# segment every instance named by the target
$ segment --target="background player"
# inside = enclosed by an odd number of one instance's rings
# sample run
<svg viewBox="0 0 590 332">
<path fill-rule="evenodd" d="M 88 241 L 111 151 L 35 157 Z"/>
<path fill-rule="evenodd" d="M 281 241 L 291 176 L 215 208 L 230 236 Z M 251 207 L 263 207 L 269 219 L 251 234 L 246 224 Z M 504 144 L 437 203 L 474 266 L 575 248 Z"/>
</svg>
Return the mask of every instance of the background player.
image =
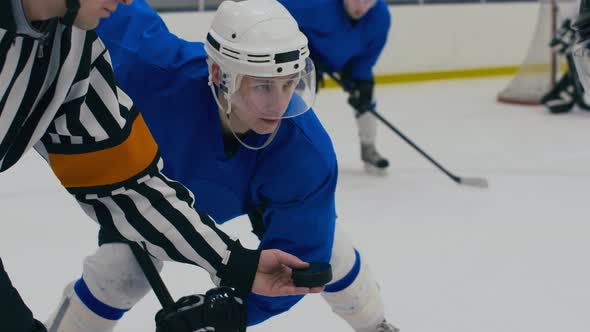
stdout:
<svg viewBox="0 0 590 332">
<path fill-rule="evenodd" d="M 348 102 L 354 108 L 360 142 L 361 158 L 367 170 L 382 173 L 388 168 L 390 162 L 376 151 L 376 118 L 366 110 L 376 107 L 374 95 L 374 78 L 373 69 L 387 41 L 391 18 L 387 4 L 382 0 L 280 0 L 298 22 L 301 30 L 308 38 L 311 56 L 316 66 L 318 87 L 322 86 L 324 73 L 330 73 L 339 77 L 345 91 L 349 94 Z"/>
</svg>

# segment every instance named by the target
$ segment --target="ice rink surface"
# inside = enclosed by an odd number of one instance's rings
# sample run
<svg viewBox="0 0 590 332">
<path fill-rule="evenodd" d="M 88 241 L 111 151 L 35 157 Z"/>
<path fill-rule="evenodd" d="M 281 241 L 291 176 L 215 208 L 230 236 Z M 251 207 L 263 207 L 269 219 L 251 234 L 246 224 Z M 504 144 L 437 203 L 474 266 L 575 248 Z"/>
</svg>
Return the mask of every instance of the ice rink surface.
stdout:
<svg viewBox="0 0 590 332">
<path fill-rule="evenodd" d="M 379 126 L 378 148 L 393 164 L 387 177 L 370 176 L 363 172 L 354 119 L 341 90 L 327 90 L 320 93 L 316 105 L 316 111 L 333 139 L 339 161 L 340 174 L 337 195 L 338 222 L 344 226 L 368 261 L 381 285 L 388 319 L 406 332 L 589 332 L 590 319 L 590 113 L 579 111 L 554 117 L 540 108 L 501 105 L 495 102 L 495 95 L 507 83 L 508 79 L 463 80 L 377 87 L 378 110 L 438 161 L 458 175 L 487 177 L 491 185 L 487 191 L 455 185 L 384 126 Z M 14 283 L 39 319 L 45 320 L 56 305 L 65 284 L 80 276 L 82 259 L 95 249 L 97 227 L 65 192 L 39 157 L 30 154 L 14 168 L 0 176 L 0 208 L 2 219 L 0 234 L 0 254 Z M 320 296 L 308 296 L 290 311 L 248 330 L 261 332 L 350 331 L 349 327 L 331 312 Z M 175 297 L 204 291 L 212 286 L 207 274 L 192 266 L 168 262 L 162 275 Z M 142 332 L 153 331 L 153 315 L 158 308 L 155 296 L 151 293 L 123 318 L 116 331 Z M 257 246 L 246 219 L 237 219 L 222 228 L 243 238 L 248 246 Z"/>
</svg>

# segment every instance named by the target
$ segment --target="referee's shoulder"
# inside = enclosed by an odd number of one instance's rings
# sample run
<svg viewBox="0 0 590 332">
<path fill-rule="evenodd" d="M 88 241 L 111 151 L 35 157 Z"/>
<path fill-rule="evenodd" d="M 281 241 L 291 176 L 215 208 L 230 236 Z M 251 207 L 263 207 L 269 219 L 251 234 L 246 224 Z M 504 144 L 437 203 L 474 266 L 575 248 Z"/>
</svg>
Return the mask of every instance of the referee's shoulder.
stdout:
<svg viewBox="0 0 590 332">
<path fill-rule="evenodd" d="M 0 29 L 11 31 L 16 31 L 16 24 L 13 16 L 13 12 L 11 4 L 12 0 L 2 0 L 0 3 Z"/>
</svg>

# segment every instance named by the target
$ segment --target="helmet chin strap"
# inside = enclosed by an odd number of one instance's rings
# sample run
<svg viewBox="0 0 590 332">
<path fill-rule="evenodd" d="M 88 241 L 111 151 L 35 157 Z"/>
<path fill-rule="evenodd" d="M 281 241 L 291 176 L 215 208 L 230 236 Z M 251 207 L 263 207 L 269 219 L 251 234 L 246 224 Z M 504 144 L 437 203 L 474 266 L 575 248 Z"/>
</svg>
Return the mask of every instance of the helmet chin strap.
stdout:
<svg viewBox="0 0 590 332">
<path fill-rule="evenodd" d="M 66 2 L 66 13 L 62 19 L 61 20 L 63 24 L 71 26 L 74 25 L 74 21 L 76 21 L 76 16 L 78 16 L 78 12 L 80 9 L 80 0 L 65 0 Z"/>
<path fill-rule="evenodd" d="M 211 75 L 209 75 L 209 84 L 211 91 L 218 106 L 222 110 L 224 110 L 230 130 L 235 139 L 243 146 L 248 149 L 255 151 L 263 149 L 267 147 L 273 140 L 278 132 L 282 121 L 279 121 L 277 126 L 270 135 L 267 139 L 262 145 L 258 147 L 252 146 L 246 143 L 241 139 L 238 136 L 233 128 L 232 123 L 230 117 L 231 111 L 231 107 L 232 103 L 229 97 L 226 93 L 222 91 L 223 98 L 225 98 L 228 106 L 226 111 L 221 104 L 217 95 L 215 91 L 215 86 L 212 81 Z"/>
<path fill-rule="evenodd" d="M 237 134 L 235 132 L 232 126 L 230 118 L 230 114 L 228 111 L 227 116 L 227 117 L 230 129 L 233 135 L 240 144 L 246 148 L 255 151 L 263 149 L 269 145 L 272 142 L 276 135 L 280 127 L 281 123 L 281 121 L 279 121 L 279 122 L 274 130 L 263 144 L 262 146 L 256 147 L 249 145 L 239 138 Z"/>
<path fill-rule="evenodd" d="M 71 26 L 73 25 L 78 14 L 80 7 L 80 5 L 79 0 L 66 0 L 66 6 L 67 10 L 66 13 L 62 19 L 62 23 L 66 25 Z"/>
</svg>

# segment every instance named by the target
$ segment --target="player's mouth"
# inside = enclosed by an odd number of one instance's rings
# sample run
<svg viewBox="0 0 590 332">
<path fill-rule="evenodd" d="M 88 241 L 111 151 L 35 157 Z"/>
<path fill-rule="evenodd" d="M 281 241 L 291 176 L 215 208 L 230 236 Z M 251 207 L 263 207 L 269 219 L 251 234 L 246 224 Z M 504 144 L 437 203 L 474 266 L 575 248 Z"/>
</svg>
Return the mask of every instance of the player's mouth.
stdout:
<svg viewBox="0 0 590 332">
<path fill-rule="evenodd" d="M 109 15 L 113 13 L 116 10 L 117 6 L 115 6 L 111 8 L 106 7 L 102 8 L 109 13 Z"/>
<path fill-rule="evenodd" d="M 260 118 L 260 121 L 264 123 L 266 125 L 276 125 L 281 120 L 279 119 L 268 119 Z"/>
</svg>

